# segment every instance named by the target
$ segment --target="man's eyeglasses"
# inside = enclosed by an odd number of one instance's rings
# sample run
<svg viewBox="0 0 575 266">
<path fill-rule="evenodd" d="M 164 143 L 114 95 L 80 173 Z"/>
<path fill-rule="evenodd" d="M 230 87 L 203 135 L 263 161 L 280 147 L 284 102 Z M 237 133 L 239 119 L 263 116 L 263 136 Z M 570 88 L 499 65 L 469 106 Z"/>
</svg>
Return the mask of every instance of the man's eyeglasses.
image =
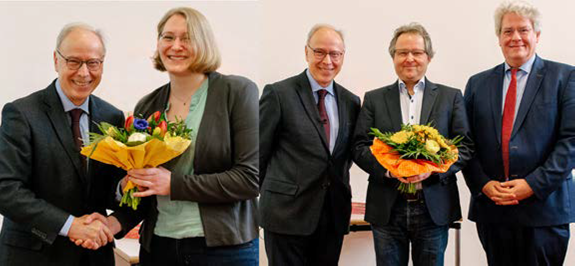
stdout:
<svg viewBox="0 0 575 266">
<path fill-rule="evenodd" d="M 103 60 L 99 59 L 91 59 L 84 61 L 80 60 L 76 58 L 68 58 L 63 55 L 62 54 L 59 50 L 56 50 L 59 56 L 63 58 L 66 62 L 66 66 L 71 70 L 77 70 L 81 68 L 83 64 L 86 64 L 87 68 L 91 71 L 95 71 L 100 70 L 102 66 Z"/>
<path fill-rule="evenodd" d="M 328 52 L 321 49 L 315 49 L 313 48 L 309 45 L 306 46 L 311 49 L 313 51 L 314 55 L 317 60 L 323 60 L 329 53 L 330 58 L 334 61 L 338 61 L 342 59 L 344 54 L 344 52 L 338 51 L 334 51 Z"/>
<path fill-rule="evenodd" d="M 180 36 L 176 36 L 173 34 L 170 33 L 160 34 L 160 41 L 165 43 L 168 44 L 173 44 L 178 38 L 182 44 L 188 46 L 191 44 L 191 40 L 189 36 L 187 35 Z"/>
<path fill-rule="evenodd" d="M 416 49 L 412 50 L 406 49 L 398 49 L 396 50 L 395 51 L 395 55 L 401 58 L 405 58 L 408 57 L 409 54 L 413 54 L 411 55 L 416 58 L 421 58 L 425 56 L 427 54 L 425 50 Z"/>
</svg>

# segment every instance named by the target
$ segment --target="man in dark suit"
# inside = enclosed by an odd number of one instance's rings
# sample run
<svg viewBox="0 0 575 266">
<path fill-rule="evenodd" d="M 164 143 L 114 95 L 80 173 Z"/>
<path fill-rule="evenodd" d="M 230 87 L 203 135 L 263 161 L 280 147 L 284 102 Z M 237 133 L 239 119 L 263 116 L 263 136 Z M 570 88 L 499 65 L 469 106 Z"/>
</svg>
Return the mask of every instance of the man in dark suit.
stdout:
<svg viewBox="0 0 575 266">
<path fill-rule="evenodd" d="M 105 225 L 105 209 L 114 206 L 113 186 L 122 174 L 115 168 L 89 160 L 80 155 L 81 136 L 85 140 L 89 134 L 85 131 L 97 132 L 96 123 L 106 121 L 119 126 L 123 123 L 123 113 L 106 102 L 91 94 L 101 80 L 105 49 L 100 33 L 84 23 L 64 26 L 58 38 L 53 60 L 59 77 L 44 89 L 5 105 L 2 112 L 2 124 L 0 128 L 0 212 L 4 217 L 0 239 L 0 265 L 115 265 L 112 245 L 103 246 L 114 238 Z M 89 250 L 76 246 L 71 240 L 91 240 L 96 250 Z M 86 217 L 92 217 L 93 223 L 85 223 Z"/>
<path fill-rule="evenodd" d="M 367 195 L 365 220 L 371 223 L 373 231 L 377 265 L 408 265 L 410 241 L 412 248 L 412 258 L 414 265 L 443 265 L 448 236 L 448 224 L 461 218 L 457 184 L 455 175 L 470 157 L 471 149 L 468 126 L 461 90 L 434 83 L 425 78 L 427 67 L 434 54 L 430 37 L 424 27 L 415 22 L 396 29 L 389 48 L 399 80 L 393 84 L 366 93 L 355 131 L 353 157 L 356 164 L 370 175 Z M 464 137 L 462 144 L 459 148 L 459 160 L 445 173 L 426 173 L 416 176 L 402 178 L 393 176 L 377 162 L 370 150 L 374 137 L 369 134 L 371 128 L 376 128 L 383 132 L 398 132 L 403 124 L 429 124 L 437 129 L 445 138 Z M 399 182 L 416 183 L 417 192 L 413 194 L 398 191 Z"/>
<path fill-rule="evenodd" d="M 351 212 L 351 191 L 349 181 L 349 170 L 351 166 L 351 136 L 360 106 L 360 98 L 333 81 L 340 70 L 344 60 L 345 46 L 341 32 L 328 25 L 317 25 L 309 32 L 305 53 L 309 68 L 299 75 L 266 86 L 260 101 L 260 201 L 261 226 L 265 229 L 265 246 L 270 265 L 337 265 L 344 236 L 348 231 Z"/>
<path fill-rule="evenodd" d="M 465 93 L 465 102 L 473 138 L 477 144 L 476 154 L 463 172 L 472 195 L 470 205 L 469 218 L 476 222 L 478 233 L 490 265 L 563 265 L 569 239 L 569 223 L 575 222 L 575 184 L 571 172 L 574 165 L 575 137 L 575 67 L 542 59 L 536 55 L 535 50 L 540 34 L 539 11 L 527 2 L 506 2 L 497 9 L 495 18 L 496 32 L 505 59 L 504 63 L 473 76 L 468 81 Z"/>
</svg>

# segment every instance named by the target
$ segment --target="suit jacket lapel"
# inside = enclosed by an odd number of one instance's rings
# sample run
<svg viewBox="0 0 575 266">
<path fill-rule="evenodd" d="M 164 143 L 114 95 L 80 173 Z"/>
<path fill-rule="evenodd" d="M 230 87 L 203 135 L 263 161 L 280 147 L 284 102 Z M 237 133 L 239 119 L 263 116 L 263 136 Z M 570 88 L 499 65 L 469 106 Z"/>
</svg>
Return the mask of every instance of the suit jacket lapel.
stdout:
<svg viewBox="0 0 575 266">
<path fill-rule="evenodd" d="M 546 69 L 543 61 L 538 57 L 536 57 L 530 74 L 529 75 L 519 108 L 515 120 L 511 136 L 512 139 L 513 137 L 521 126 L 528 112 L 537 93 L 541 87 L 541 83 L 546 72 Z"/>
<path fill-rule="evenodd" d="M 312 90 L 306 75 L 305 71 L 298 76 L 297 85 L 296 91 L 308 116 L 312 122 L 322 141 L 324 148 L 326 148 L 329 154 L 329 144 L 327 140 L 323 126 L 320 122 L 319 112 L 316 105 Z"/>
<path fill-rule="evenodd" d="M 100 129 L 99 131 L 98 124 L 101 122 L 111 122 L 109 121 L 102 121 L 102 119 L 100 115 L 100 112 L 98 112 L 98 104 L 92 98 L 91 96 L 90 100 L 89 111 L 90 109 L 89 124 L 89 128 L 90 132 L 93 132 L 101 134 Z"/>
<path fill-rule="evenodd" d="M 84 183 L 87 179 L 86 174 L 83 169 L 81 158 L 73 140 L 73 136 L 70 124 L 68 122 L 67 114 L 65 113 L 59 97 L 56 91 L 55 82 L 45 90 L 44 101 L 46 105 L 46 113 L 49 118 L 55 132 L 68 157 L 72 162 L 76 171 Z"/>
<path fill-rule="evenodd" d="M 394 132 L 401 130 L 402 119 L 402 115 L 400 101 L 399 89 L 397 81 L 384 95 L 383 93 L 385 103 L 386 103 L 388 113 L 391 120 L 392 125 Z"/>
<path fill-rule="evenodd" d="M 332 154 L 334 154 L 336 150 L 339 146 L 341 146 L 342 139 L 341 139 L 344 134 L 344 130 L 348 130 L 347 127 L 347 120 L 348 122 L 347 116 L 348 112 L 346 103 L 343 98 L 343 95 L 342 88 L 334 81 L 333 85 L 338 107 L 339 127 L 337 137 L 334 148 Z"/>
<path fill-rule="evenodd" d="M 90 97 L 89 110 L 90 110 L 89 121 L 89 131 L 94 133 L 103 134 L 97 126 L 102 122 L 112 122 L 110 121 L 104 121 L 102 117 L 101 118 L 102 113 L 99 107 L 98 102 L 93 98 L 95 97 Z M 91 185 L 91 181 L 93 171 L 91 171 L 91 164 L 92 160 L 88 160 L 87 165 L 87 171 L 88 171 L 84 177 L 87 185 L 87 191 L 91 191 L 90 189 Z M 97 178 L 99 177 L 94 177 Z"/>
<path fill-rule="evenodd" d="M 492 110 L 492 121 L 494 121 L 494 127 L 496 131 L 497 139 L 499 144 L 501 144 L 502 110 L 503 88 L 502 90 L 503 85 L 504 71 L 504 63 L 495 68 L 490 77 L 486 83 L 486 87 L 489 91 L 490 97 L 490 102 L 491 106 L 487 107 Z"/>
<path fill-rule="evenodd" d="M 436 99 L 437 93 L 436 88 L 437 90 L 437 86 L 433 83 L 426 79 L 422 105 L 420 120 L 420 124 L 426 124 L 428 123 L 432 108 L 434 105 Z M 434 126 L 436 125 L 431 125 Z"/>
</svg>

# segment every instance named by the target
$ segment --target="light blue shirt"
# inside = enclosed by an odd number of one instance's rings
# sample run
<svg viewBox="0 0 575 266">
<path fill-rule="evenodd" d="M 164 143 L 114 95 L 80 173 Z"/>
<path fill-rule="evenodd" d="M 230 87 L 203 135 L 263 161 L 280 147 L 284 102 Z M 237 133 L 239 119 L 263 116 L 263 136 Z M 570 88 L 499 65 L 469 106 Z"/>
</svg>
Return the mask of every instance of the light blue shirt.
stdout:
<svg viewBox="0 0 575 266">
<path fill-rule="evenodd" d="M 318 104 L 319 98 L 317 91 L 323 89 L 327 90 L 328 94 L 326 94 L 324 102 L 329 120 L 330 126 L 330 137 L 329 149 L 332 153 L 337 139 L 339 128 L 339 119 L 337 102 L 335 94 L 333 87 L 333 80 L 327 87 L 323 87 L 317 83 L 317 82 L 311 75 L 308 68 L 306 74 L 310 83 L 315 101 L 316 105 Z"/>
<path fill-rule="evenodd" d="M 89 96 L 79 107 L 72 103 L 62 90 L 59 80 L 56 80 L 55 86 L 59 97 L 62 103 L 65 112 L 68 113 L 71 110 L 78 108 L 84 111 L 80 118 L 80 131 L 84 144 L 88 140 L 89 132 L 89 117 L 88 119 L 89 111 Z M 64 236 L 68 236 L 68 233 L 73 221 L 74 217 L 73 215 L 69 215 L 69 216 L 63 227 L 62 227 L 58 235 Z M 66 115 L 71 129 L 72 122 L 71 118 L 67 113 Z"/>
<path fill-rule="evenodd" d="M 409 95 L 409 93 L 405 83 L 400 79 L 398 79 L 399 92 L 400 96 L 400 102 L 402 118 L 402 124 L 409 124 L 413 125 L 422 123 L 420 121 L 423 99 L 424 92 L 425 86 L 425 79 L 423 76 L 414 87 L 414 95 Z"/>
<path fill-rule="evenodd" d="M 534 54 L 526 63 L 521 66 L 517 72 L 516 77 L 517 81 L 516 92 L 516 101 L 514 117 L 513 123 L 515 123 L 515 119 L 517 115 L 521 102 L 526 86 L 529 75 L 531 72 L 535 58 Z M 505 107 L 505 101 L 511 79 L 511 67 L 505 62 L 505 74 L 503 83 L 502 106 L 501 111 L 503 116 L 503 112 Z"/>
</svg>

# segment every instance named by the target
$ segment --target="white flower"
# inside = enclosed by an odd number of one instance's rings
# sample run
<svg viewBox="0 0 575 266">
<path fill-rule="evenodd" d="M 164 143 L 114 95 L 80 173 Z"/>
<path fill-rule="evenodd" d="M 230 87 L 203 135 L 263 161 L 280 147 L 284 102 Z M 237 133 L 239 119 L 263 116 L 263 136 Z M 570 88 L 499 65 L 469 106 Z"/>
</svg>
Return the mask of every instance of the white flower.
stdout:
<svg viewBox="0 0 575 266">
<path fill-rule="evenodd" d="M 141 142 L 145 142 L 147 137 L 146 134 L 137 132 L 130 135 L 127 142 L 130 143 Z"/>
<path fill-rule="evenodd" d="M 436 141 L 432 140 L 427 140 L 425 144 L 425 147 L 428 152 L 432 154 L 436 154 L 440 149 L 440 147 L 439 145 Z"/>
</svg>

